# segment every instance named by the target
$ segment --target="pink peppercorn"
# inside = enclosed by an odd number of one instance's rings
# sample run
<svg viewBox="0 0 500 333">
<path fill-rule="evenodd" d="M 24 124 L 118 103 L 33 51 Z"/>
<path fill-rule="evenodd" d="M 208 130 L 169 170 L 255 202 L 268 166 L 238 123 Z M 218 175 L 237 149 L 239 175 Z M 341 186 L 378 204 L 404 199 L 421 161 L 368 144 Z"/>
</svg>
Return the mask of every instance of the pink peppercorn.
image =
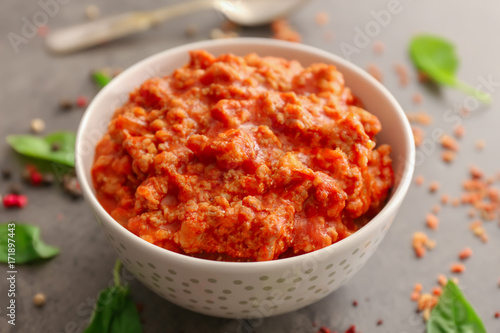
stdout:
<svg viewBox="0 0 500 333">
<path fill-rule="evenodd" d="M 39 186 L 42 182 L 43 180 L 43 176 L 38 171 L 34 170 L 35 171 L 31 171 L 30 176 L 30 180 L 31 184 L 35 186 Z"/>
<path fill-rule="evenodd" d="M 88 102 L 87 98 L 84 96 L 79 96 L 76 100 L 76 102 L 77 106 L 82 107 L 83 107 L 87 106 Z"/>
<path fill-rule="evenodd" d="M 14 207 L 23 208 L 28 203 L 28 199 L 25 195 L 9 194 L 3 198 L 3 203 L 4 207 L 9 208 Z"/>
</svg>

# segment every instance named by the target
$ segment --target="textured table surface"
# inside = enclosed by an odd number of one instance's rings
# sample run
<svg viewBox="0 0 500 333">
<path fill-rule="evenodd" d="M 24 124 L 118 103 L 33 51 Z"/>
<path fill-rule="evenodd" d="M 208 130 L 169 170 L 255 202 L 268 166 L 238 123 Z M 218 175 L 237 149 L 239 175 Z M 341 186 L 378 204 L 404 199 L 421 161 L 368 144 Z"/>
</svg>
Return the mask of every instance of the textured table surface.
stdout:
<svg viewBox="0 0 500 333">
<path fill-rule="evenodd" d="M 408 112 L 423 110 L 433 116 L 433 123 L 425 128 L 427 141 L 417 158 L 416 172 L 427 179 L 422 187 L 412 185 L 392 228 L 374 256 L 348 284 L 317 303 L 292 313 L 254 322 L 247 322 L 203 316 L 170 304 L 132 279 L 131 284 L 134 300 L 144 305 L 142 315 L 144 332 L 315 332 L 320 325 L 343 332 L 354 323 L 361 332 L 390 332 L 405 333 L 425 331 L 425 326 L 409 296 L 415 282 L 421 282 L 428 291 L 436 284 L 436 277 L 440 272 L 449 275 L 449 264 L 458 261 L 457 254 L 465 246 L 470 246 L 475 253 L 466 263 L 466 272 L 460 276 L 460 284 L 491 332 L 500 332 L 500 319 L 494 319 L 494 313 L 500 310 L 500 229 L 497 221 L 484 223 L 490 239 L 485 245 L 468 230 L 467 207 L 444 206 L 438 214 L 441 223 L 438 231 L 425 230 L 425 216 L 446 192 L 457 198 L 461 192 L 461 181 L 468 176 L 468 167 L 473 164 L 483 169 L 488 176 L 499 172 L 500 113 L 497 106 L 500 101 L 500 45 L 498 41 L 500 2 L 493 0 L 477 2 L 461 0 L 341 1 L 317 0 L 309 3 L 290 17 L 290 22 L 302 35 L 304 43 L 344 56 L 365 69 L 372 63 L 380 68 L 384 76 L 383 82 Z M 31 118 L 42 118 L 46 124 L 46 133 L 57 130 L 76 130 L 83 111 L 60 112 L 57 102 L 63 98 L 74 99 L 81 94 L 91 99 L 98 91 L 88 77 L 92 69 L 108 66 L 125 68 L 150 55 L 181 44 L 210 38 L 210 30 L 221 25 L 224 16 L 213 11 L 200 12 L 164 24 L 152 31 L 69 56 L 53 56 L 44 51 L 42 36 L 33 36 L 23 26 L 28 22 L 42 19 L 43 4 L 56 2 L 52 0 L 29 1 L 1 0 L 0 8 L 0 135 L 28 133 Z M 39 225 L 46 242 L 61 247 L 61 254 L 47 263 L 19 267 L 17 278 L 17 326 L 7 325 L 6 309 L 7 291 L 6 266 L 0 266 L 0 332 L 82 332 L 87 323 L 97 293 L 108 285 L 116 256 L 104 237 L 85 202 L 71 200 L 55 185 L 49 189 L 24 187 L 31 203 L 23 210 L 0 210 L 0 222 L 23 221 Z M 488 80 L 496 100 L 491 107 L 477 106 L 462 94 L 446 88 L 432 92 L 419 84 L 413 72 L 408 87 L 400 87 L 394 67 L 397 62 L 411 68 L 407 54 L 407 46 L 411 36 L 419 32 L 430 32 L 445 36 L 456 43 L 461 60 L 459 77 L 475 86 Z M 92 1 L 61 0 L 46 24 L 53 29 L 85 21 L 85 9 Z M 450 164 L 442 163 L 440 143 L 432 139 L 433 131 L 450 133 L 457 120 L 467 127 L 456 160 Z M 151 9 L 169 3 L 165 1 L 109 0 L 98 4 L 103 15 L 134 9 Z M 424 259 L 416 259 L 411 246 L 412 233 L 424 229 L 438 244 Z M 20 163 L 3 140 L 0 144 L 0 167 L 11 167 L 19 177 Z M 239 35 L 265 37 L 271 36 L 269 27 L 243 28 Z M 48 301 L 43 308 L 36 308 L 31 301 L 36 292 L 45 292 Z M 320 28 L 314 21 L 319 11 L 328 12 L 329 22 Z M 393 7 L 397 9 L 380 24 L 376 20 L 377 13 Z M 431 180 L 438 180 L 442 186 L 436 194 L 429 194 L 428 185 Z M 464 103 L 470 103 L 471 114 L 463 118 L 458 111 Z M 186 37 L 185 27 L 195 24 L 199 33 L 192 37 Z M 12 45 L 7 36 L 11 32 L 25 39 Z M 417 106 L 411 101 L 415 93 L 423 94 L 423 102 Z M 474 145 L 480 138 L 486 142 L 485 148 L 479 152 Z M 0 193 L 5 194 L 10 183 L 0 180 Z M 380 55 L 372 47 L 380 42 L 386 47 Z M 372 28 L 364 41 L 358 33 Z M 358 307 L 351 306 L 354 300 L 358 301 Z M 375 325 L 380 318 L 384 325 Z"/>
</svg>

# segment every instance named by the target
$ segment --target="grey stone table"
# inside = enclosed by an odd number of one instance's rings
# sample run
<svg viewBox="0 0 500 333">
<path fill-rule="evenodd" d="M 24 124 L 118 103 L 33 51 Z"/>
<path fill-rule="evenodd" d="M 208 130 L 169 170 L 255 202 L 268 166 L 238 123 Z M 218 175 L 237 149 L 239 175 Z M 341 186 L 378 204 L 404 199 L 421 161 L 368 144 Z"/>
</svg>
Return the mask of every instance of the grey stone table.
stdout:
<svg viewBox="0 0 500 333">
<path fill-rule="evenodd" d="M 434 122 L 425 128 L 427 134 L 425 144 L 420 151 L 415 173 L 425 176 L 426 184 L 420 187 L 413 185 L 390 232 L 368 264 L 344 287 L 317 303 L 292 313 L 269 318 L 257 323 L 207 317 L 178 307 L 157 296 L 135 280 L 131 281 L 133 299 L 145 306 L 141 315 L 145 332 L 315 332 L 321 325 L 343 332 L 354 323 L 361 332 L 424 332 L 425 326 L 409 296 L 415 282 L 422 282 L 426 291 L 435 285 L 437 273 L 449 274 L 449 264 L 458 260 L 457 254 L 466 245 L 473 249 L 475 255 L 466 262 L 467 271 L 459 277 L 462 287 L 491 332 L 500 332 L 500 320 L 493 317 L 500 308 L 500 229 L 497 221 L 484 224 L 490 238 L 485 245 L 468 230 L 467 208 L 446 206 L 438 213 L 441 223 L 438 231 L 425 230 L 437 243 L 437 247 L 423 259 L 417 260 L 410 245 L 413 232 L 425 229 L 425 216 L 439 200 L 442 192 L 457 197 L 461 190 L 461 180 L 468 176 L 468 166 L 475 164 L 491 176 L 499 170 L 500 113 L 498 109 L 500 81 L 500 46 L 498 42 L 500 2 L 493 0 L 474 1 L 456 0 L 409 0 L 343 1 L 317 0 L 310 3 L 289 18 L 291 23 L 302 35 L 303 42 L 344 56 L 364 68 L 374 63 L 384 74 L 383 82 L 407 111 L 424 110 L 433 116 Z M 210 38 L 209 31 L 221 25 L 223 16 L 213 11 L 200 12 L 162 25 L 152 31 L 68 56 L 52 56 L 43 49 L 43 38 L 29 30 L 27 23 L 45 23 L 53 29 L 85 21 L 85 8 L 94 1 L 49 0 L 31 1 L 1 0 L 0 8 L 0 167 L 12 167 L 19 174 L 19 162 L 3 140 L 6 134 L 28 133 L 30 120 L 38 116 L 46 122 L 46 133 L 57 130 L 76 130 L 83 111 L 60 112 L 57 102 L 63 98 L 75 99 L 79 94 L 92 98 L 98 90 L 89 79 L 91 69 L 108 66 L 127 67 L 152 54 L 188 42 Z M 56 186 L 50 189 L 25 187 L 31 203 L 23 210 L 0 209 L 0 221 L 24 221 L 39 225 L 46 242 L 61 247 L 61 254 L 47 263 L 19 267 L 17 278 L 17 326 L 7 325 L 6 309 L 7 299 L 6 266 L 0 266 L 0 332 L 81 332 L 86 325 L 97 293 L 109 283 L 116 255 L 103 236 L 88 207 L 84 202 L 71 200 Z M 488 81 L 496 101 L 489 107 L 475 105 L 461 93 L 445 88 L 437 92 L 428 90 L 418 83 L 413 72 L 408 87 L 400 87 L 394 67 L 397 62 L 411 68 L 407 54 L 407 45 L 412 35 L 419 32 L 429 32 L 442 35 L 456 42 L 461 60 L 460 77 L 475 86 Z M 456 160 L 448 165 L 441 161 L 441 148 L 431 135 L 434 130 L 451 133 L 457 119 L 465 125 L 466 131 Z M 108 0 L 98 4 L 103 15 L 134 9 L 150 9 L 165 5 L 168 1 Z M 243 28 L 239 35 L 269 37 L 269 27 Z M 36 292 L 44 292 L 48 299 L 44 307 L 36 309 L 31 300 Z M 316 14 L 321 11 L 329 13 L 329 23 L 320 27 L 315 22 Z M 470 103 L 471 114 L 466 117 L 453 118 L 464 103 Z M 438 193 L 430 194 L 427 187 L 430 180 L 439 180 L 441 187 Z M 184 30 L 191 24 L 197 25 L 198 34 L 188 38 Z M 423 94 L 423 103 L 417 106 L 411 101 L 415 93 Z M 478 139 L 486 140 L 486 147 L 479 152 L 474 146 Z M 0 180 L 0 193 L 5 194 L 10 182 Z M 381 42 L 386 47 L 379 55 L 372 48 Z M 358 307 L 351 306 L 354 300 L 358 301 Z M 382 318 L 383 326 L 375 325 Z"/>
</svg>

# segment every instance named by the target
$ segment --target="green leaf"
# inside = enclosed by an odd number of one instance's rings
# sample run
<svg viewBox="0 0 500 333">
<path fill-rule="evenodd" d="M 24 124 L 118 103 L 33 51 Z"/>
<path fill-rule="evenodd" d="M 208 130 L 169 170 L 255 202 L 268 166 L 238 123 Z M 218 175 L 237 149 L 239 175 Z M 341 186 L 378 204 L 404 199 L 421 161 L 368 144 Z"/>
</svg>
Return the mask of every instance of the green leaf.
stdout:
<svg viewBox="0 0 500 333">
<path fill-rule="evenodd" d="M 481 320 L 469 302 L 468 302 L 459 288 L 453 281 L 449 280 L 446 286 L 445 286 L 437 304 L 431 312 L 429 320 L 427 323 L 427 333 L 486 333 L 486 330 Z"/>
<path fill-rule="evenodd" d="M 108 84 L 112 79 L 110 76 L 105 73 L 101 71 L 97 71 L 92 74 L 92 77 L 94 81 L 99 87 L 100 88 L 102 88 Z"/>
<path fill-rule="evenodd" d="M 30 262 L 41 259 L 47 259 L 56 256 L 59 252 L 58 248 L 45 244 L 40 237 L 40 231 L 39 227 L 27 224 L 23 224 L 16 222 L 12 222 L 8 223 L 0 224 L 0 262 L 5 263 L 9 262 L 15 264 L 21 264 Z M 11 258 L 15 258 L 15 261 L 9 260 L 8 253 L 11 253 Z M 9 242 L 11 249 L 15 249 L 9 252 Z"/>
<path fill-rule="evenodd" d="M 7 141 L 12 148 L 17 152 L 23 155 L 39 159 L 60 163 L 74 168 L 74 162 L 76 135 L 72 132 L 60 131 L 62 132 L 55 132 L 44 137 L 45 138 L 32 135 L 11 135 L 7 136 Z M 59 149 L 55 151 L 52 150 L 54 144 L 58 145 Z"/>
<path fill-rule="evenodd" d="M 139 316 L 136 308 L 130 296 L 130 290 L 128 286 L 121 285 L 119 274 L 121 262 L 117 260 L 113 274 L 115 285 L 112 286 L 100 292 L 98 298 L 94 311 L 91 317 L 91 322 L 84 332 L 85 333 L 141 333 L 142 329 Z"/>
<path fill-rule="evenodd" d="M 464 83 L 457 79 L 456 72 L 458 68 L 459 62 L 458 58 L 455 52 L 455 47 L 452 43 L 441 37 L 437 36 L 423 34 L 415 36 L 410 43 L 410 56 L 416 67 L 427 75 L 436 82 L 442 84 L 454 87 L 476 98 L 484 103 L 491 103 L 492 99 L 490 95 L 484 92 L 478 90 L 469 85 Z"/>
</svg>

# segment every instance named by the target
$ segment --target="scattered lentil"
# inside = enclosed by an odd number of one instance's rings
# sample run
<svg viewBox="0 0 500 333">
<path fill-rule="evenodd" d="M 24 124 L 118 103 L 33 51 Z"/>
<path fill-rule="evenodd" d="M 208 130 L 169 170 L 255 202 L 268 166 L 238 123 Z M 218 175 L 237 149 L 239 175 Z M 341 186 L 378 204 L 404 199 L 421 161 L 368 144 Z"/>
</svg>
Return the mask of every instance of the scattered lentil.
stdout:
<svg viewBox="0 0 500 333">
<path fill-rule="evenodd" d="M 382 54 L 384 52 L 385 48 L 385 44 L 383 42 L 379 41 L 375 41 L 373 45 L 373 52 L 377 54 Z"/>
<path fill-rule="evenodd" d="M 417 175 L 415 179 L 415 182 L 417 186 L 421 186 L 424 183 L 425 179 L 423 175 Z"/>
<path fill-rule="evenodd" d="M 383 325 L 383 320 L 381 319 L 379 319 L 376 324 L 378 325 L 376 326 L 380 326 Z"/>
<path fill-rule="evenodd" d="M 485 148 L 486 144 L 485 140 L 483 139 L 480 139 L 476 140 L 475 144 L 475 148 L 478 150 L 483 150 Z"/>
<path fill-rule="evenodd" d="M 434 240 L 429 239 L 427 235 L 425 233 L 421 232 L 416 232 L 413 234 L 413 238 L 412 245 L 416 255 L 418 258 L 422 258 L 426 253 L 426 249 L 431 250 L 435 247 L 436 243 Z"/>
<path fill-rule="evenodd" d="M 463 264 L 459 263 L 455 263 L 451 265 L 450 270 L 453 273 L 457 273 L 459 274 L 464 272 L 465 270 L 465 266 Z"/>
<path fill-rule="evenodd" d="M 34 133 L 38 133 L 42 132 L 45 128 L 45 123 L 42 119 L 38 118 L 33 118 L 35 119 L 32 119 L 30 124 L 31 130 Z"/>
<path fill-rule="evenodd" d="M 445 275 L 441 274 L 439 274 L 437 279 L 438 283 L 441 287 L 443 287 L 447 284 L 448 280 Z"/>
<path fill-rule="evenodd" d="M 328 25 L 329 17 L 329 16 L 327 12 L 321 11 L 322 12 L 318 12 L 315 17 L 315 21 L 318 26 L 325 26 L 327 23 Z"/>
<path fill-rule="evenodd" d="M 382 82 L 383 82 L 383 76 L 381 71 L 379 67 L 376 65 L 372 63 L 367 66 L 367 72 L 374 77 L 377 81 Z"/>
<path fill-rule="evenodd" d="M 432 289 L 432 294 L 439 297 L 442 293 L 442 288 L 438 286 L 434 287 Z"/>
<path fill-rule="evenodd" d="M 429 229 L 435 230 L 437 229 L 439 224 L 439 220 L 436 216 L 432 214 L 428 214 L 426 217 L 426 224 Z"/>
<path fill-rule="evenodd" d="M 358 303 L 355 299 L 352 303 L 353 307 L 357 307 L 358 305 Z"/>
<path fill-rule="evenodd" d="M 469 169 L 470 174 L 473 179 L 479 179 L 483 178 L 484 174 L 484 172 L 476 166 L 471 166 Z"/>
<path fill-rule="evenodd" d="M 44 25 L 42 25 L 37 28 L 37 33 L 41 38 L 46 37 L 49 31 L 49 30 L 48 26 Z"/>
<path fill-rule="evenodd" d="M 415 93 L 412 98 L 413 103 L 416 104 L 421 104 L 423 100 L 423 98 L 421 94 L 419 93 Z"/>
<path fill-rule="evenodd" d="M 440 140 L 443 147 L 444 148 L 449 149 L 454 151 L 458 151 L 459 147 L 459 146 L 456 140 L 452 137 L 446 134 L 445 134 L 443 135 L 442 135 Z"/>
<path fill-rule="evenodd" d="M 450 199 L 449 195 L 445 193 L 445 195 L 444 193 L 441 197 L 441 203 L 444 205 L 448 204 L 450 200 Z"/>
<path fill-rule="evenodd" d="M 459 255 L 459 259 L 462 260 L 468 259 L 472 254 L 472 249 L 468 247 L 466 247 L 461 251 L 460 251 Z"/>
<path fill-rule="evenodd" d="M 439 190 L 440 186 L 439 182 L 435 181 L 431 181 L 433 182 L 430 182 L 429 187 L 429 191 L 433 193 Z"/>
<path fill-rule="evenodd" d="M 462 138 L 464 136 L 465 132 L 465 127 L 462 125 L 458 125 L 454 127 L 454 134 L 456 138 Z"/>
<path fill-rule="evenodd" d="M 407 112 L 406 115 L 409 121 L 413 123 L 418 123 L 418 124 L 426 126 L 431 124 L 433 120 L 431 115 L 423 111 L 418 111 L 420 112 Z"/>
<path fill-rule="evenodd" d="M 42 307 L 46 302 L 46 296 L 42 293 L 38 293 L 34 295 L 33 300 L 34 305 L 38 307 Z"/>
<path fill-rule="evenodd" d="M 424 137 L 424 133 L 422 129 L 422 128 L 412 125 L 411 124 L 411 129 L 413 134 L 415 146 L 418 147 L 422 144 Z"/>
<path fill-rule="evenodd" d="M 399 77 L 399 84 L 404 87 L 408 85 L 409 83 L 409 73 L 407 67 L 401 64 L 396 64 L 395 66 L 395 70 L 397 74 Z"/>
<path fill-rule="evenodd" d="M 443 151 L 441 155 L 443 161 L 447 163 L 449 163 L 453 162 L 456 158 L 456 154 L 454 151 L 447 149 Z"/>
<path fill-rule="evenodd" d="M 301 42 L 301 36 L 298 32 L 293 29 L 287 20 L 283 19 L 280 19 L 276 20 L 272 23 L 271 28 L 273 32 L 273 38 L 283 40 L 294 42 Z"/>
</svg>

